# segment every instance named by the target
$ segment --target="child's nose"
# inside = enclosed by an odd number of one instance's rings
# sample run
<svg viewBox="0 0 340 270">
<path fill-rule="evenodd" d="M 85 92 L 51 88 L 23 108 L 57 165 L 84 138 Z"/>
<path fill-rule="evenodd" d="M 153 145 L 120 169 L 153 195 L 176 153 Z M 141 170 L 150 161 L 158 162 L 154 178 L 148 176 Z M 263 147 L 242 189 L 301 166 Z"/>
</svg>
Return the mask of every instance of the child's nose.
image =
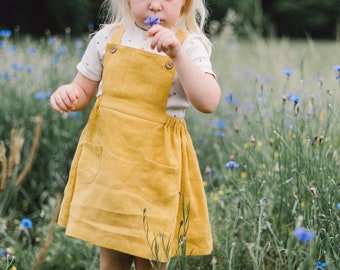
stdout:
<svg viewBox="0 0 340 270">
<path fill-rule="evenodd" d="M 157 11 L 161 10 L 161 2 L 158 0 L 152 0 L 150 1 L 150 5 L 149 9 L 153 11 Z"/>
</svg>

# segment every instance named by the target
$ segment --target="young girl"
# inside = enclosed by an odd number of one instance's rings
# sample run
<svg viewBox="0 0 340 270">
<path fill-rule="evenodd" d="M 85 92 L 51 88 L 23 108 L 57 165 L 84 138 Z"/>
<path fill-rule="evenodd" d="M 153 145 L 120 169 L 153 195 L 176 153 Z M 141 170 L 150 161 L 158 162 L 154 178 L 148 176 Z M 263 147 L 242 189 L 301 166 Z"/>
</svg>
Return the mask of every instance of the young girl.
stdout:
<svg viewBox="0 0 340 270">
<path fill-rule="evenodd" d="M 161 268 L 165 269 L 170 258 L 185 250 L 187 255 L 205 255 L 212 251 L 212 242 L 204 189 L 196 155 L 183 118 L 191 103 L 198 110 L 205 113 L 212 113 L 218 105 L 220 92 L 209 58 L 210 45 L 202 30 L 206 15 L 203 0 L 107 0 L 103 5 L 109 8 L 110 22 L 94 35 L 81 61 L 77 66 L 78 72 L 72 83 L 59 87 L 50 98 L 51 105 L 58 113 L 84 109 L 96 95 L 96 102 L 90 114 L 88 122 L 81 135 L 72 165 L 59 219 L 59 224 L 66 228 L 66 234 L 100 246 L 100 269 L 130 269 L 133 262 L 137 270 L 152 269 L 151 261 L 162 262 Z"/>
</svg>

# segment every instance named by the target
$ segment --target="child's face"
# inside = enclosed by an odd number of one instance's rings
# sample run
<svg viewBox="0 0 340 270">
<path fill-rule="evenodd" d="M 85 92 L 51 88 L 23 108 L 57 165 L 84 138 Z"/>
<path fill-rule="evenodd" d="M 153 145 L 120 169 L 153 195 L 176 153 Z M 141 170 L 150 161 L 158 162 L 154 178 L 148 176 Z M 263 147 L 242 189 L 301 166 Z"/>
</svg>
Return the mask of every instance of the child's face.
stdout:
<svg viewBox="0 0 340 270">
<path fill-rule="evenodd" d="M 143 21 L 147 18 L 156 15 L 160 18 L 160 23 L 163 27 L 170 28 L 174 26 L 180 16 L 182 7 L 185 5 L 185 0 L 129 0 L 131 13 L 134 18 L 136 23 L 139 27 L 147 30 L 147 24 Z"/>
</svg>

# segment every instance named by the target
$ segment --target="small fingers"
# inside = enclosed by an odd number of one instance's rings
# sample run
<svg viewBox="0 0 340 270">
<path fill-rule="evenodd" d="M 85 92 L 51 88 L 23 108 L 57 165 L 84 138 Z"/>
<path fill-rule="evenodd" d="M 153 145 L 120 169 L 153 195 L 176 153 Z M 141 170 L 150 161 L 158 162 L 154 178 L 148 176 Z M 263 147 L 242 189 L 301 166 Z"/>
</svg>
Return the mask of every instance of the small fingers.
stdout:
<svg viewBox="0 0 340 270">
<path fill-rule="evenodd" d="M 63 100 L 58 93 L 51 98 L 51 103 L 53 108 L 60 113 L 64 112 L 64 111 L 68 112 L 69 111 L 69 107 Z"/>
<path fill-rule="evenodd" d="M 58 88 L 56 92 L 52 95 L 50 101 L 51 105 L 54 109 L 60 113 L 64 112 L 64 111 L 68 112 L 73 109 L 74 109 L 75 105 L 76 104 L 79 97 L 79 91 L 77 90 L 72 86 L 63 86 L 59 88 Z"/>
<path fill-rule="evenodd" d="M 58 106 L 54 96 L 52 95 L 50 98 L 50 103 L 53 109 L 58 112 L 61 113 L 62 113 L 61 107 L 60 109 L 59 106 Z"/>
<path fill-rule="evenodd" d="M 177 52 L 180 45 L 180 43 L 174 33 L 167 29 L 158 25 L 153 27 L 148 31 L 148 35 L 152 38 L 151 43 L 150 45 L 151 49 L 157 49 L 158 52 L 163 52 L 170 56 L 171 57 L 175 57 Z"/>
</svg>

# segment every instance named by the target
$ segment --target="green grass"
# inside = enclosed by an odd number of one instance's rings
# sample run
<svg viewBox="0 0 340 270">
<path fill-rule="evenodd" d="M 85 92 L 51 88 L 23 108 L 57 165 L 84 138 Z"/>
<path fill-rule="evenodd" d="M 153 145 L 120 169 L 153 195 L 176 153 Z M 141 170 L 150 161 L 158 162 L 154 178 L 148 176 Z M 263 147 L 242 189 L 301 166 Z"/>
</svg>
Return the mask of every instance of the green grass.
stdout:
<svg viewBox="0 0 340 270">
<path fill-rule="evenodd" d="M 339 110 L 340 81 L 336 79 L 338 72 L 332 68 L 340 64 L 340 45 L 330 41 L 275 39 L 265 40 L 254 37 L 240 41 L 226 31 L 213 40 L 215 46 L 212 58 L 214 68 L 223 92 L 220 105 L 214 114 L 204 115 L 192 109 L 187 114 L 187 120 L 201 166 L 207 195 L 214 243 L 213 255 L 200 258 L 180 258 L 172 265 L 182 265 L 182 269 L 317 269 L 316 262 L 326 263 L 326 269 L 340 269 L 340 214 L 339 153 L 340 139 Z M 86 40 L 81 48 L 74 46 L 73 42 L 61 39 L 52 45 L 45 40 L 38 41 L 27 39 L 15 44 L 9 38 L 0 49 L 0 139 L 5 147 L 7 160 L 11 154 L 11 129 L 23 129 L 24 144 L 18 151 L 21 155 L 20 162 L 14 167 L 13 176 L 7 178 L 6 190 L 0 192 L 0 250 L 10 248 L 8 258 L 9 262 L 15 255 L 14 264 L 18 269 L 33 269 L 38 260 L 42 269 L 98 269 L 98 249 L 88 244 L 66 237 L 59 227 L 53 227 L 53 214 L 63 191 L 70 164 L 79 135 L 88 115 L 88 110 L 79 114 L 59 115 L 51 110 L 46 94 L 72 79 L 75 73 L 75 67 L 86 44 Z M 33 144 L 37 115 L 42 116 L 42 130 L 36 155 L 23 183 L 17 187 L 12 187 L 18 176 L 24 169 Z M 304 227 L 314 232 L 314 237 L 305 243 L 295 238 L 293 234 L 296 227 Z M 24 228 L 20 222 L 26 216 L 34 222 L 31 229 Z M 7 257 L 0 255 L 0 269 L 8 269 Z M 231 160 L 238 164 L 237 168 L 228 168 L 225 164 Z M 283 70 L 294 71 L 290 76 L 284 75 Z M 35 53 L 27 53 L 27 47 L 36 49 Z M 0 176 L 3 176 L 3 163 L 0 164 Z M 24 70 L 32 65 L 33 71 Z M 17 49 L 10 53 L 13 44 Z"/>
</svg>

